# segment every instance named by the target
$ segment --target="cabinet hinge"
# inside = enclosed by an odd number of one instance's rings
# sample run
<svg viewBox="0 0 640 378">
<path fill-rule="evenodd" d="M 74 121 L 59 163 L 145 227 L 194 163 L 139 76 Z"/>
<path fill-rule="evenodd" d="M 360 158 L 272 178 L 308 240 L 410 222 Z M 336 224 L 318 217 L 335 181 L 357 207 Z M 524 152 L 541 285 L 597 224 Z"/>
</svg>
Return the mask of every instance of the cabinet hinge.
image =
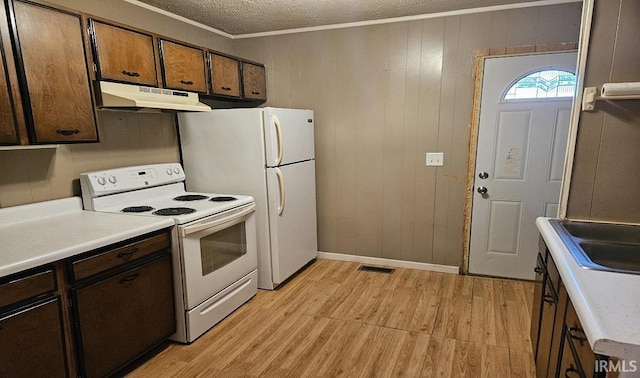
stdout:
<svg viewBox="0 0 640 378">
<path fill-rule="evenodd" d="M 94 73 L 97 73 L 97 64 L 95 63 L 93 63 L 93 69 Z"/>
<path fill-rule="evenodd" d="M 73 307 L 73 303 L 71 299 L 72 298 L 68 298 L 68 307 L 71 308 Z"/>
</svg>

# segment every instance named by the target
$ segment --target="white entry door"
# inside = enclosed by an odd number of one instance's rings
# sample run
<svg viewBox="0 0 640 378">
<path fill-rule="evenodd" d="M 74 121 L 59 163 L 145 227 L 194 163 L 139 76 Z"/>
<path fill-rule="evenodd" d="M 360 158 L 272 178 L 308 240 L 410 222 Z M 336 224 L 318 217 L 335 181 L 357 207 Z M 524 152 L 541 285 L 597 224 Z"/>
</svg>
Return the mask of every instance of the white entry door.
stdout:
<svg viewBox="0 0 640 378">
<path fill-rule="evenodd" d="M 534 220 L 540 216 L 556 216 L 558 205 L 572 103 L 572 97 L 555 97 L 552 93 L 559 79 L 538 79 L 528 74 L 548 70 L 559 70 L 574 74 L 577 56 L 575 52 L 566 52 L 507 57 L 487 58 L 485 62 L 480 112 L 472 213 L 469 262 L 469 273 L 533 280 L 539 235 Z M 517 88 L 520 93 L 528 91 L 531 95 L 514 97 L 535 97 L 528 99 L 509 98 L 506 93 L 522 77 Z M 551 96 L 543 98 L 536 98 L 535 91 Z"/>
</svg>

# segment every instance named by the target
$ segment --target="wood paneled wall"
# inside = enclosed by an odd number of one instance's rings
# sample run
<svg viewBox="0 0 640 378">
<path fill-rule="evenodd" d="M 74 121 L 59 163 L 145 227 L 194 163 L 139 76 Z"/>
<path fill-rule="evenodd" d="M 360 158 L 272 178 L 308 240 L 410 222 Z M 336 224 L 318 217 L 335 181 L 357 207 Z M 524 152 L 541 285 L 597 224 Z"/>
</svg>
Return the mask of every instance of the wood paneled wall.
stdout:
<svg viewBox="0 0 640 378">
<path fill-rule="evenodd" d="M 451 265 L 460 265 L 462 251 L 463 214 L 470 120 L 472 110 L 474 54 L 479 50 L 541 44 L 557 44 L 577 41 L 581 11 L 580 2 L 560 5 L 466 15 L 343 29 L 256 38 L 234 41 L 234 54 L 265 63 L 268 77 L 268 106 L 307 108 L 315 110 L 317 190 L 319 245 L 321 251 Z M 445 152 L 444 167 L 425 167 L 425 152 Z"/>
<path fill-rule="evenodd" d="M 80 194 L 78 179 L 80 173 L 87 171 L 133 165 L 179 161 L 179 148 L 175 123 L 171 114 L 142 114 L 127 112 L 101 112 L 99 114 L 100 143 L 91 144 L 64 145 L 54 150 L 34 150 L 0 151 L 0 207 L 10 206 L 72 196 Z M 119 0 L 48 0 L 49 2 L 184 41 L 232 54 L 232 40 L 176 20 Z"/>
<path fill-rule="evenodd" d="M 179 154 L 176 127 L 172 116 L 167 114 L 142 114 L 126 112 L 100 111 L 99 116 L 99 125 L 100 143 L 64 145 L 54 149 L 0 151 L 0 207 L 10 206 L 80 195 L 79 177 L 80 173 L 96 170 L 142 164 L 173 162 L 179 162 Z"/>
<path fill-rule="evenodd" d="M 597 101 L 595 112 L 581 112 L 567 213 L 567 218 L 632 223 L 640 224 L 640 196 L 637 191 L 640 184 L 640 105 L 638 100 L 623 101 Z M 633 0 L 595 1 L 594 14 L 585 75 L 585 87 L 601 87 L 604 82 L 640 82 L 640 51 L 638 44 L 640 29 L 640 2 Z"/>
</svg>

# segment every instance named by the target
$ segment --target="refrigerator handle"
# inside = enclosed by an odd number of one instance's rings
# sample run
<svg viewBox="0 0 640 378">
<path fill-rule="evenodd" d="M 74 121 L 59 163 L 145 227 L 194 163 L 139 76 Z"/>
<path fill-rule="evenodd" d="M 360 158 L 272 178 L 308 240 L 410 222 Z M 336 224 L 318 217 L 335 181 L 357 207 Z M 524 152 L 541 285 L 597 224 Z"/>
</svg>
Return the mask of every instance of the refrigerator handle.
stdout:
<svg viewBox="0 0 640 378">
<path fill-rule="evenodd" d="M 278 140 L 278 153 L 276 161 L 274 165 L 278 165 L 281 163 L 283 156 L 283 146 L 282 131 L 278 117 L 276 115 L 272 115 L 272 120 L 276 129 L 277 136 Z"/>
<path fill-rule="evenodd" d="M 279 190 L 280 194 L 280 203 L 277 210 L 278 210 L 278 215 L 280 216 L 283 214 L 285 206 L 285 188 L 282 171 L 279 168 L 275 168 L 275 172 L 278 179 Z"/>
</svg>

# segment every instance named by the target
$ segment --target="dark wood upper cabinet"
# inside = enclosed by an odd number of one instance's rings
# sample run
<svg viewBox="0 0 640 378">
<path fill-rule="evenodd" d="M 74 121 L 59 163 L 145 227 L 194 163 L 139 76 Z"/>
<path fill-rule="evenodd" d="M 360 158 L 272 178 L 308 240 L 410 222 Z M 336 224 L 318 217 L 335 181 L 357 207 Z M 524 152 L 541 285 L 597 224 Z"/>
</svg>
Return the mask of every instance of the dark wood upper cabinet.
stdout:
<svg viewBox="0 0 640 378">
<path fill-rule="evenodd" d="M 160 36 L 153 33 L 98 18 L 67 8 L 49 4 L 39 0 L 6 0 L 0 8 L 0 147 L 16 145 L 97 142 L 98 138 L 94 80 L 103 80 L 188 91 L 236 102 L 246 101 L 250 107 L 266 101 L 266 75 L 264 65 Z"/>
<path fill-rule="evenodd" d="M 90 23 L 94 53 L 94 60 L 97 66 L 97 77 L 101 79 L 145 85 L 157 87 L 158 83 L 153 39 L 152 35 L 100 22 L 92 19 Z"/>
<path fill-rule="evenodd" d="M 17 63 L 22 82 L 22 95 L 31 143 L 56 143 L 97 141 L 96 119 L 83 34 L 83 23 L 81 15 L 29 2 L 13 1 L 13 8 L 15 23 L 14 37 L 17 48 Z"/>
<path fill-rule="evenodd" d="M 20 91 L 14 57 L 14 52 L 11 40 L 11 34 L 8 22 L 0 22 L 0 49 L 2 53 L 2 58 L 0 64 L 0 145 L 7 145 L 28 144 L 28 135 L 22 105 Z M 0 7 L 0 18 L 7 21 L 6 7 Z"/>
<path fill-rule="evenodd" d="M 178 43 L 162 39 L 160 39 L 160 49 L 161 63 L 163 75 L 163 87 L 202 93 L 207 93 L 207 86 L 204 50 L 188 46 Z"/>
<path fill-rule="evenodd" d="M 266 83 L 265 66 L 246 62 L 242 62 L 243 88 L 243 98 L 254 100 L 266 100 Z"/>
<path fill-rule="evenodd" d="M 19 144 L 20 141 L 18 135 L 17 128 L 17 124 L 15 119 L 13 102 L 10 95 L 9 80 L 7 73 L 6 62 L 3 54 L 0 66 L 0 145 Z"/>
<path fill-rule="evenodd" d="M 240 74 L 239 61 L 233 58 L 209 52 L 211 82 L 212 86 L 211 90 L 213 95 L 221 95 L 231 97 L 240 98 L 241 94 L 240 87 Z"/>
</svg>

